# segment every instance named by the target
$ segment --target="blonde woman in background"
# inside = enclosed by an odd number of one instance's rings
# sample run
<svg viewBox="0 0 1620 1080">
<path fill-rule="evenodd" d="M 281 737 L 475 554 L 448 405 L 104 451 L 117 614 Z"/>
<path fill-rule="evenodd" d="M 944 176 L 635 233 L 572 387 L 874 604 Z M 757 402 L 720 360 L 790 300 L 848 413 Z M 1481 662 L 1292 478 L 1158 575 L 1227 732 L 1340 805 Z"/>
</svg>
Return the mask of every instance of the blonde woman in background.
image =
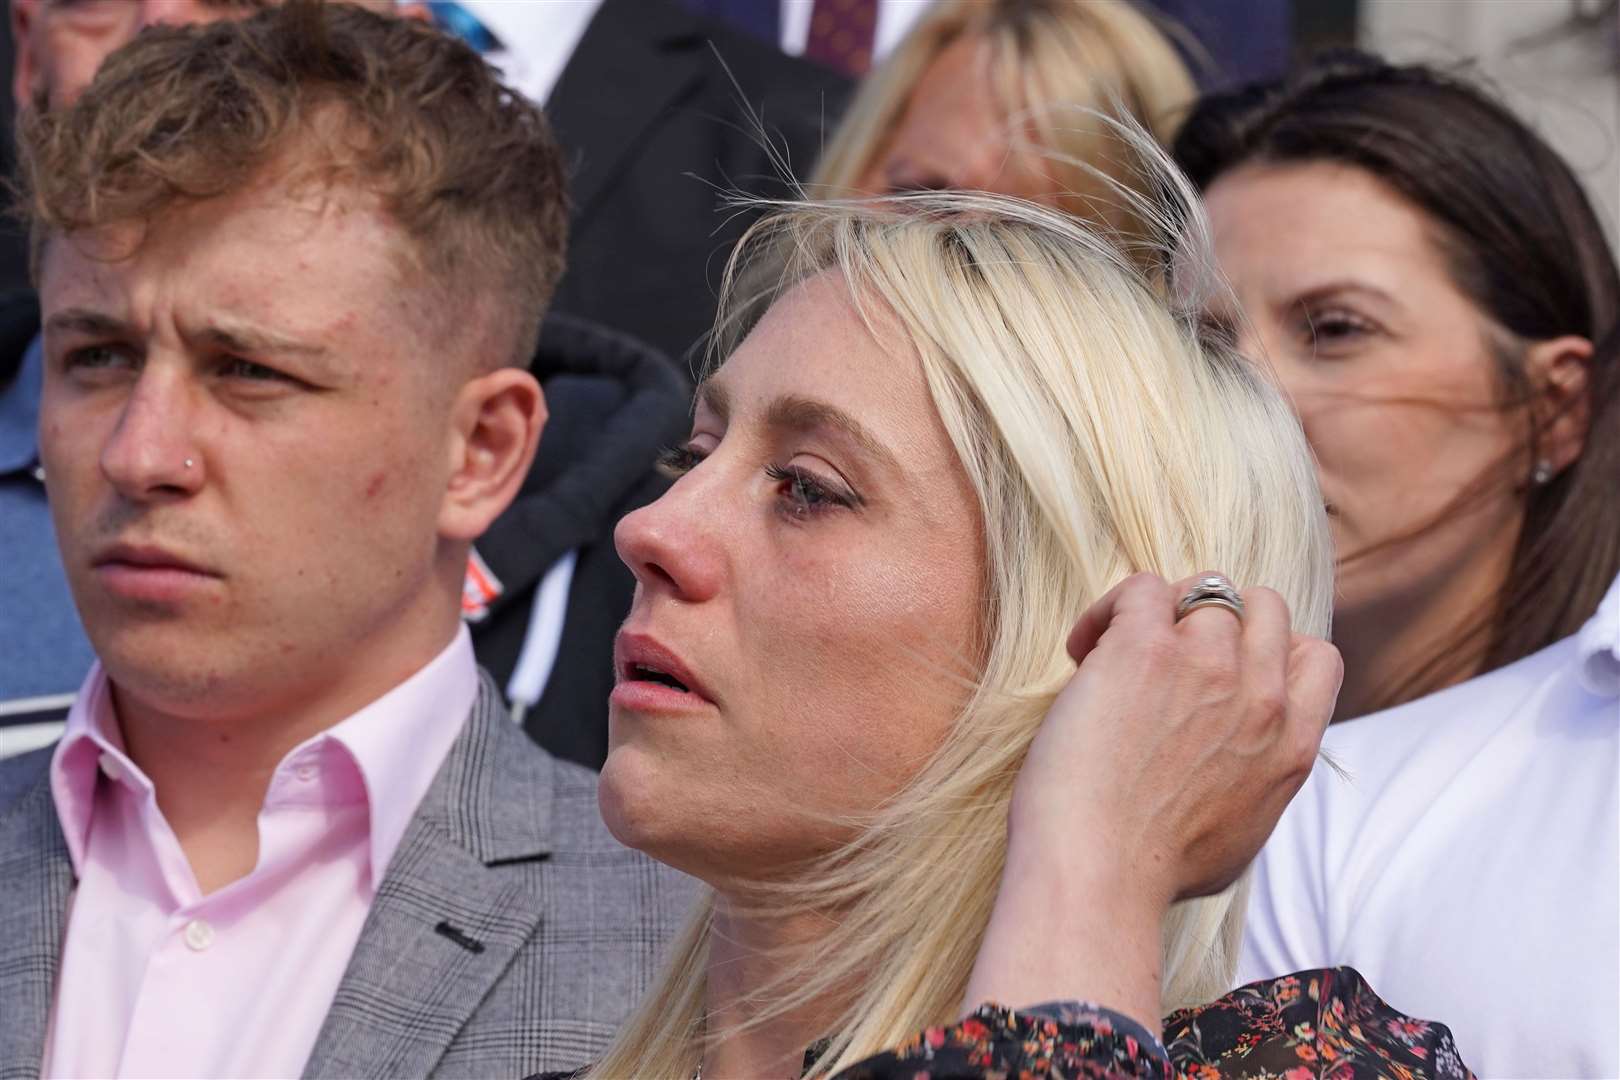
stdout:
<svg viewBox="0 0 1620 1080">
<path fill-rule="evenodd" d="M 818 198 L 839 198 L 919 190 L 978 190 L 1025 197 L 1116 228 L 1135 230 L 1140 224 L 1107 184 L 1108 177 L 1129 183 L 1144 170 L 1140 155 L 1096 114 L 1123 111 L 1166 145 L 1197 92 L 1187 66 L 1155 22 L 1125 0 L 937 0 L 891 55 L 864 80 L 806 186 Z"/>
<path fill-rule="evenodd" d="M 615 539 L 639 586 L 620 638 L 601 806 L 615 836 L 712 886 L 654 991 L 590 1076 L 613 1077 L 911 1075 L 915 1070 L 1096 1069 L 1157 1076 L 1170 1065 L 1254 1049 L 1297 1064 L 1328 1040 L 1350 1061 L 1414 1061 L 1384 1023 L 1392 1018 L 1438 1076 L 1462 1074 L 1444 1029 L 1393 1016 L 1349 971 L 1319 972 L 1230 994 L 1243 905 L 1236 879 L 1312 762 L 1338 677 L 1337 658 L 1319 642 L 1290 635 L 1327 632 L 1332 566 L 1323 507 L 1299 424 L 1271 383 L 1232 350 L 1198 336 L 1199 284 L 1211 281 L 1193 205 L 1177 209 L 1176 308 L 1097 229 L 1031 203 L 975 193 L 788 207 L 747 239 L 732 265 L 776 270 L 732 273 L 717 366 L 700 385 L 690 439 L 670 452 L 673 489 L 620 523 Z M 1134 571 L 1174 578 L 1213 565 L 1246 584 L 1246 614 L 1210 607 L 1178 612 L 1179 588 L 1135 575 L 1073 631 L 1074 618 Z M 1052 1018 L 987 1005 L 962 1025 L 916 1036 L 987 1000 L 1019 1008 L 1052 999 L 1103 1001 L 1110 1010 L 1060 1006 Z M 1039 1066 L 1022 1049 L 1032 1038 L 1047 1048 Z M 1189 649 L 1199 662 L 1153 668 Z M 1255 1027 L 1256 1007 L 1284 1025 Z M 739 281 L 771 284 L 739 297 Z"/>
</svg>

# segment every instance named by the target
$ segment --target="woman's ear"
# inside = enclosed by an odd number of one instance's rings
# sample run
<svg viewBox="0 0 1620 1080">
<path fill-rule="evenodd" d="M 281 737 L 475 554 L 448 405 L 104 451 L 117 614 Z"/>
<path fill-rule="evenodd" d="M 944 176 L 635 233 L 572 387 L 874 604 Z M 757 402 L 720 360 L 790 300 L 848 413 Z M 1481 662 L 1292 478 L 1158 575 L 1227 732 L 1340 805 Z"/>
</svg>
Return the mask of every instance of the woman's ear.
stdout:
<svg viewBox="0 0 1620 1080">
<path fill-rule="evenodd" d="M 1526 354 L 1526 372 L 1533 388 L 1534 429 L 1537 436 L 1533 451 L 1532 467 L 1539 470 L 1544 467 L 1555 476 L 1574 463 L 1583 451 L 1590 419 L 1589 384 L 1590 365 L 1594 349 L 1591 341 L 1578 335 L 1568 335 L 1530 345 Z"/>
<path fill-rule="evenodd" d="M 502 368 L 468 381 L 460 390 L 451 408 L 450 472 L 439 520 L 439 533 L 445 539 L 470 542 L 477 539 L 513 501 L 529 471 L 547 415 L 543 391 L 532 374 L 517 368 Z"/>
</svg>

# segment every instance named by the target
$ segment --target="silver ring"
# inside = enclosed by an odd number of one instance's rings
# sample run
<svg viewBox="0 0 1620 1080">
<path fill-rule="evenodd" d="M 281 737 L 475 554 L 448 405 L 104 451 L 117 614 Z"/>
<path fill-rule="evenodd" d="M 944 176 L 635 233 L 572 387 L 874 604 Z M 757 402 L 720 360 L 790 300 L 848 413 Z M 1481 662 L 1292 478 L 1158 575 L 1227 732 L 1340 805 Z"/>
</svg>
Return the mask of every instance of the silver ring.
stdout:
<svg viewBox="0 0 1620 1080">
<path fill-rule="evenodd" d="M 1245 606 L 1238 592 L 1229 580 L 1222 575 L 1212 574 L 1199 578 L 1177 604 L 1175 618 L 1178 622 L 1198 607 L 1217 606 L 1228 610 L 1242 621 L 1245 613 Z"/>
</svg>

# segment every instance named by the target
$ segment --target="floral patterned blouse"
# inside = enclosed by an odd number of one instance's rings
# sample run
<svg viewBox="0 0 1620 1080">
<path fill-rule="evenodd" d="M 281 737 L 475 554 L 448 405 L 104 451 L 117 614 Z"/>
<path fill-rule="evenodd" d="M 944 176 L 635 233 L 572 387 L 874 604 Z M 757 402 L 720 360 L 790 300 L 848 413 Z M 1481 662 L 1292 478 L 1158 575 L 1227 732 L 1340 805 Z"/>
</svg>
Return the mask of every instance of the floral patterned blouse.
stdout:
<svg viewBox="0 0 1620 1080">
<path fill-rule="evenodd" d="M 951 1026 L 928 1028 L 891 1051 L 866 1059 L 837 1074 L 836 1080 L 1057 1080 L 1142 1078 L 1146 1080 L 1327 1080 L 1472 1080 L 1445 1025 L 1408 1018 L 1387 1006 L 1354 969 L 1339 966 L 1246 985 L 1207 1005 L 1176 1012 L 1166 1019 L 1161 1040 L 1130 1019 L 1105 1008 L 1077 1002 L 1060 1002 L 1017 1011 L 989 1003 Z M 590 1073 L 552 1073 L 530 1080 L 562 1080 Z"/>
<path fill-rule="evenodd" d="M 1387 1006 L 1352 968 L 1314 970 L 1245 986 L 1207 1005 L 1180 1011 L 1167 1018 L 1161 1040 L 1128 1018 L 1096 1006 L 1067 1002 L 1018 1011 L 988 1004 L 952 1026 L 927 1029 L 891 1051 L 863 1061 L 839 1074 L 839 1080 L 909 1080 L 1139 1077 L 1154 1080 L 1305 1080 L 1312 1077 L 1352 1080 L 1367 1078 L 1472 1080 L 1445 1025 L 1405 1017 Z"/>
</svg>

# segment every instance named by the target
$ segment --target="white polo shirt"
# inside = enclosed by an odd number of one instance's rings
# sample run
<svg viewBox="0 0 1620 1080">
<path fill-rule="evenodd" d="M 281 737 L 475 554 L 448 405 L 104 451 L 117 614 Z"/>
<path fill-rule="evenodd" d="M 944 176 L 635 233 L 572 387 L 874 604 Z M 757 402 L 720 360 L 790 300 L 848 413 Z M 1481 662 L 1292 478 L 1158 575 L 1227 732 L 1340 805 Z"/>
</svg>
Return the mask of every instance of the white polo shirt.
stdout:
<svg viewBox="0 0 1620 1080">
<path fill-rule="evenodd" d="M 1323 744 L 1352 777 L 1347 781 L 1321 763 L 1285 814 L 1256 867 L 1240 976 L 1245 982 L 1313 967 L 1351 965 L 1398 1011 L 1450 1025 L 1464 1061 L 1482 1077 L 1620 1077 L 1620 584 L 1618 580 L 1582 632 L 1504 668 L 1419 700 L 1331 728 Z"/>
</svg>

